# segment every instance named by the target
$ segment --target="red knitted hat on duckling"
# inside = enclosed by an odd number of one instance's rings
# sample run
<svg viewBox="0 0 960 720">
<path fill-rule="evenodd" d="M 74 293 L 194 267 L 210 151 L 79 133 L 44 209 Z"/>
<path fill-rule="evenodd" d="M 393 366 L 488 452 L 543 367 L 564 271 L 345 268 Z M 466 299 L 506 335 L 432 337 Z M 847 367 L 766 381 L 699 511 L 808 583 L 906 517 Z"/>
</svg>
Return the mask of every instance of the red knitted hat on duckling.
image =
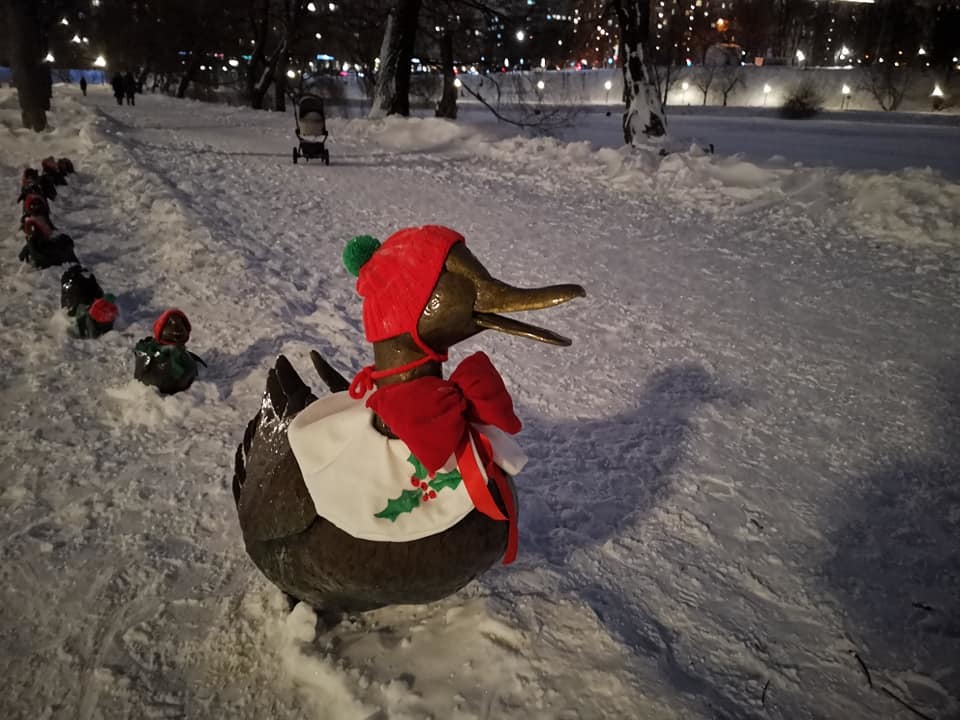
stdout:
<svg viewBox="0 0 960 720">
<path fill-rule="evenodd" d="M 370 342 L 377 342 L 408 333 L 427 356 L 421 362 L 446 360 L 423 342 L 417 330 L 418 322 L 442 271 L 448 254 L 454 245 L 465 240 L 461 233 L 437 224 L 399 230 L 381 244 L 369 236 L 361 236 L 351 240 L 344 252 L 344 262 L 350 272 L 358 276 L 357 291 L 363 298 L 363 320 L 366 339 Z M 361 372 L 373 380 L 379 374 L 370 369 Z M 405 366 L 393 369 L 391 373 L 410 369 Z M 359 384 L 352 394 L 360 392 Z"/>
<path fill-rule="evenodd" d="M 167 344 L 161 338 L 161 334 L 166 323 L 171 316 L 176 315 L 180 317 L 186 326 L 188 333 L 193 329 L 185 313 L 177 308 L 172 308 L 163 312 L 155 322 L 153 326 L 153 331 L 154 339 L 162 344 Z"/>
</svg>

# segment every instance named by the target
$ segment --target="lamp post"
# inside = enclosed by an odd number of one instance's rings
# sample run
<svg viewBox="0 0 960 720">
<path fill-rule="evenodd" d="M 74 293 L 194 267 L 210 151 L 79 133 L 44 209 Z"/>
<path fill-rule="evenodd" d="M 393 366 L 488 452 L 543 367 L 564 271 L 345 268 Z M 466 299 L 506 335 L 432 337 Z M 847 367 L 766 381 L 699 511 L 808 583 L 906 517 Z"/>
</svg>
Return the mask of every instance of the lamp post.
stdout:
<svg viewBox="0 0 960 720">
<path fill-rule="evenodd" d="M 772 89 L 769 84 L 765 83 L 763 87 L 763 106 L 766 107 L 767 103 L 767 99 Z"/>
<path fill-rule="evenodd" d="M 843 84 L 842 89 L 842 94 L 843 98 L 841 104 L 841 110 L 846 109 L 849 105 L 849 101 L 851 93 L 852 92 L 850 86 L 846 84 Z"/>
</svg>

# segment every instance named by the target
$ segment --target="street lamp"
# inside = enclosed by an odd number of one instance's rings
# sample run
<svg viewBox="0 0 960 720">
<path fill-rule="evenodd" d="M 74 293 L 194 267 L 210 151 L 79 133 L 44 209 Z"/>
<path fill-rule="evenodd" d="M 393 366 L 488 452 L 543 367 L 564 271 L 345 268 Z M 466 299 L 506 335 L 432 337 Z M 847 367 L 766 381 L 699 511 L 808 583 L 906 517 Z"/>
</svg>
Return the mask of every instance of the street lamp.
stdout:
<svg viewBox="0 0 960 720">
<path fill-rule="evenodd" d="M 523 42 L 526 36 L 523 30 L 518 30 L 515 35 L 516 39 L 521 42 Z"/>
<path fill-rule="evenodd" d="M 767 104 L 767 100 L 768 96 L 772 90 L 771 86 L 769 84 L 765 83 L 763 87 L 763 94 L 764 98 L 763 105 L 766 106 Z"/>
<path fill-rule="evenodd" d="M 846 106 L 848 106 L 850 97 L 852 91 L 849 85 L 843 83 L 841 92 L 843 97 L 841 104 L 841 110 L 845 109 Z"/>
<path fill-rule="evenodd" d="M 798 63 L 799 64 L 801 64 L 805 61 L 806 57 L 803 51 L 798 49 L 796 52 L 796 59 Z"/>
<path fill-rule="evenodd" d="M 52 63 L 56 60 L 55 59 L 52 53 L 50 52 L 49 51 L 44 59 L 45 62 Z"/>
<path fill-rule="evenodd" d="M 94 66 L 100 68 L 104 68 L 108 65 L 103 55 L 98 55 L 94 62 Z"/>
</svg>

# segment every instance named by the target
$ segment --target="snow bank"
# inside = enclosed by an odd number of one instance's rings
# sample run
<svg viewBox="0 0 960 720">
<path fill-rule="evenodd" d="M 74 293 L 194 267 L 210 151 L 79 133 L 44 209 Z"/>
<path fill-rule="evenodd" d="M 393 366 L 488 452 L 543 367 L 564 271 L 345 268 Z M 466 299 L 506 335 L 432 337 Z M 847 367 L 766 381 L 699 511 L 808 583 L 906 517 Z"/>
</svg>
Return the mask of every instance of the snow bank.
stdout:
<svg viewBox="0 0 960 720">
<path fill-rule="evenodd" d="M 394 153 L 442 153 L 451 158 L 473 157 L 492 160 L 525 175 L 535 175 L 544 190 L 574 192 L 583 183 L 600 184 L 625 195 L 655 197 L 681 213 L 699 213 L 714 218 L 755 211 L 793 200 L 815 207 L 827 206 L 838 223 L 849 225 L 874 241 L 919 245 L 960 245 L 960 204 L 957 200 L 960 186 L 929 170 L 915 169 L 889 174 L 856 172 L 771 162 L 761 166 L 737 156 L 712 155 L 699 144 L 685 146 L 678 140 L 642 148 L 595 148 L 587 141 L 564 142 L 550 137 L 507 136 L 511 131 L 503 126 L 493 131 L 438 118 L 390 118 L 383 121 L 351 120 L 337 121 L 339 131 L 360 142 L 371 142 Z"/>
</svg>

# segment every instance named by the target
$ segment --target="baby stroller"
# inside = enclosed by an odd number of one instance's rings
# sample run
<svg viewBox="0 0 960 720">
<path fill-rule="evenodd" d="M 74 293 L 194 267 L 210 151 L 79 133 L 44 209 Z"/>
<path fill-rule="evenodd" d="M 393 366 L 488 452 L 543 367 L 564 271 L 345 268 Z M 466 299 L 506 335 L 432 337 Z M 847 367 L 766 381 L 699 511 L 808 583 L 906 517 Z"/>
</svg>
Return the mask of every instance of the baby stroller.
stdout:
<svg viewBox="0 0 960 720">
<path fill-rule="evenodd" d="M 320 158 L 326 165 L 330 165 L 330 155 L 325 145 L 328 135 L 325 125 L 324 101 L 317 95 L 303 95 L 294 104 L 294 114 L 296 125 L 296 133 L 299 143 L 298 147 L 294 147 L 292 155 L 294 165 L 302 157 L 307 160 Z"/>
</svg>

